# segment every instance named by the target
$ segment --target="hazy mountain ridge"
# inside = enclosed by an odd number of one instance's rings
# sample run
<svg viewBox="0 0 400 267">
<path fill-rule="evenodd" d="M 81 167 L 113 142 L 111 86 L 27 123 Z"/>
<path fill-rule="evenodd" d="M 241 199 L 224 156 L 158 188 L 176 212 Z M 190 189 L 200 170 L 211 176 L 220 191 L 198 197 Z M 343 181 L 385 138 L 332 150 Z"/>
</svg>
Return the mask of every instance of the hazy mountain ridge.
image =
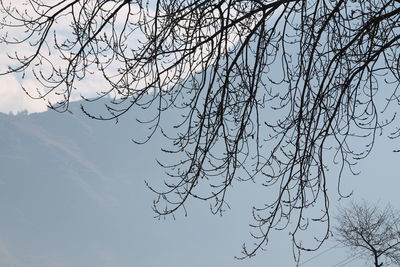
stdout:
<svg viewBox="0 0 400 267">
<path fill-rule="evenodd" d="M 40 255 L 51 260 L 48 266 L 54 266 L 54 258 L 63 266 L 179 266 L 182 261 L 194 260 L 193 266 L 204 266 L 212 262 L 219 266 L 243 265 L 232 258 L 239 250 L 243 238 L 247 237 L 245 229 L 249 221 L 250 214 L 242 215 L 240 220 L 229 213 L 222 218 L 210 215 L 207 203 L 189 201 L 189 218 L 178 214 L 177 222 L 171 218 L 161 222 L 155 220 L 151 207 L 154 194 L 145 186 L 144 179 L 156 186 L 161 185 L 166 175 L 154 159 L 171 156 L 161 153 L 161 146 L 165 145 L 165 139 L 157 135 L 145 145 L 136 145 L 130 139 L 134 137 L 145 138 L 149 126 L 135 123 L 138 113 L 134 111 L 121 118 L 117 124 L 113 121 L 97 121 L 89 118 L 80 112 L 79 103 L 72 103 L 73 114 L 50 111 L 42 113 L 12 115 L 0 114 L 0 170 L 0 241 L 12 248 L 13 253 L 24 260 L 14 266 L 41 266 L 28 259 Z M 232 247 L 222 256 L 214 246 L 228 246 Z M 234 234 L 237 230 L 232 226 L 241 224 L 244 231 Z M 168 116 L 177 116 L 165 114 L 164 119 L 168 120 Z M 139 113 L 142 118 L 146 113 Z"/>
<path fill-rule="evenodd" d="M 83 259 L 82 266 L 92 266 L 94 255 L 90 256 L 91 248 L 84 251 L 90 255 L 79 255 L 83 250 L 74 244 L 80 238 L 88 237 L 83 243 L 95 243 L 98 239 L 89 224 L 94 218 L 102 218 L 102 225 L 113 218 L 104 218 L 104 212 L 126 200 L 125 196 L 121 198 L 114 192 L 121 192 L 123 196 L 136 184 L 144 187 L 144 178 L 141 174 L 128 171 L 124 166 L 134 159 L 127 157 L 133 150 L 133 144 L 125 133 L 122 125 L 116 128 L 115 123 L 102 122 L 94 123 L 82 114 L 59 114 L 53 111 L 43 113 L 11 115 L 0 114 L 0 170 L 0 208 L 1 212 L 0 235 L 18 243 L 17 247 L 26 246 L 27 254 L 40 254 L 34 249 L 40 247 L 46 251 L 58 246 L 63 247 L 63 251 L 75 251 L 75 257 Z M 62 261 L 67 261 L 63 253 L 55 252 Z M 151 214 L 150 199 L 146 207 Z M 123 135 L 122 139 L 113 137 L 117 135 Z M 33 263 L 23 261 L 24 265 Z M 141 159 L 145 159 L 144 152 Z M 136 198 L 143 199 L 143 195 Z"/>
<path fill-rule="evenodd" d="M 264 266 L 266 262 L 275 262 L 271 266 L 293 266 L 292 258 L 279 256 L 284 250 L 287 255 L 291 255 L 291 247 L 286 234 L 272 236 L 274 252 L 261 253 L 253 259 L 245 261 L 237 261 L 232 256 L 239 255 L 242 242 L 249 240 L 248 225 L 251 221 L 251 207 L 256 204 L 254 199 L 264 200 L 266 193 L 256 196 L 254 188 L 263 193 L 261 186 L 243 182 L 231 189 L 227 197 L 232 208 L 221 217 L 210 215 L 208 203 L 190 200 L 187 206 L 189 213 L 188 218 L 178 212 L 177 220 L 169 219 L 157 221 L 151 208 L 155 195 L 145 186 L 144 179 L 156 186 L 162 185 L 166 175 L 155 159 L 169 158 L 170 154 L 161 153 L 161 147 L 170 144 L 158 133 L 146 145 L 136 145 L 130 139 L 134 137 L 143 138 L 148 132 L 148 126 L 136 122 L 136 117 L 147 115 L 133 110 L 117 122 L 113 121 L 96 121 L 82 114 L 79 102 L 71 105 L 72 114 L 49 111 L 42 113 L 10 115 L 0 114 L 0 266 L 27 267 L 66 267 L 108 266 L 125 267 L 138 266 L 142 267 L 175 266 L 203 267 Z M 180 117 L 172 112 L 164 114 L 164 123 L 169 126 Z M 103 107 L 99 105 L 97 111 L 101 112 Z"/>
</svg>

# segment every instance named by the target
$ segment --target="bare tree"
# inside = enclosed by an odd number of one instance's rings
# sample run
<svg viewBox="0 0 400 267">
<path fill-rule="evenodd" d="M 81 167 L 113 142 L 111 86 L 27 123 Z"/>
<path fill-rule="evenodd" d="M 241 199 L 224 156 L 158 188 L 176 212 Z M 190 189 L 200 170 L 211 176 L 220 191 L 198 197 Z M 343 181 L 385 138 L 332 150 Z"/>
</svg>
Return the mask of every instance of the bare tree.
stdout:
<svg viewBox="0 0 400 267">
<path fill-rule="evenodd" d="M 376 204 L 371 204 L 364 201 L 360 204 L 353 202 L 350 207 L 341 209 L 337 218 L 338 225 L 335 229 L 336 238 L 339 242 L 355 251 L 362 253 L 366 251 L 371 255 L 374 266 L 379 267 L 384 265 L 383 258 L 389 263 L 400 265 L 400 214 L 389 205 L 382 209 Z"/>
<path fill-rule="evenodd" d="M 92 118 L 105 120 L 116 119 L 132 109 L 146 109 L 153 117 L 142 121 L 151 129 L 141 142 L 149 140 L 155 132 L 162 132 L 171 145 L 163 151 L 176 155 L 177 161 L 161 164 L 169 170 L 164 189 L 151 187 L 158 195 L 154 209 L 160 217 L 184 209 L 188 199 L 193 198 L 209 201 L 214 213 L 222 211 L 227 204 L 225 198 L 230 186 L 238 181 L 248 180 L 257 182 L 269 189 L 265 205 L 253 209 L 255 245 L 250 248 L 243 246 L 244 256 L 252 256 L 267 244 L 270 230 L 288 228 L 297 248 L 304 248 L 295 237 L 313 223 L 323 223 L 327 228 L 314 244 L 307 245 L 307 249 L 317 249 L 329 234 L 329 204 L 327 190 L 327 159 L 340 163 L 339 178 L 346 166 L 353 173 L 352 166 L 370 153 L 377 133 L 394 119 L 394 111 L 389 106 L 397 106 L 399 98 L 399 49 L 400 3 L 396 0 L 340 0 L 336 1 L 278 0 L 156 0 L 149 2 L 138 0 L 111 1 L 107 0 L 29 0 L 21 1 L 1 0 L 1 41 L 9 47 L 14 46 L 16 52 L 8 55 L 12 61 L 6 74 L 20 74 L 19 79 L 34 78 L 39 84 L 38 88 L 24 88 L 32 97 L 47 99 L 51 108 L 61 112 L 67 111 L 72 94 L 82 92 L 82 82 L 101 75 L 105 85 L 97 90 L 97 97 L 86 96 L 87 103 L 102 99 L 106 101 L 104 114 L 92 114 L 85 105 L 82 110 Z M 173 124 L 162 119 L 167 110 L 180 111 L 180 119 Z M 367 145 L 352 147 L 356 140 Z M 309 209 L 314 209 L 316 215 L 310 218 Z M 380 111 L 387 111 L 382 119 Z M 392 136 L 399 136 L 396 128 Z"/>
</svg>

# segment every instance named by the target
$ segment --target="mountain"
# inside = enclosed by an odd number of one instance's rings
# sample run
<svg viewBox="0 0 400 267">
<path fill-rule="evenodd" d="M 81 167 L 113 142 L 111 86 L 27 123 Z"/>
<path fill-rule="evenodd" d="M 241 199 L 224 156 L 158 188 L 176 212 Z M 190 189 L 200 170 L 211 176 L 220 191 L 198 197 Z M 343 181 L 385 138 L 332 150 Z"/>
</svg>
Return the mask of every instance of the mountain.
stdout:
<svg viewBox="0 0 400 267">
<path fill-rule="evenodd" d="M 147 144 L 138 145 L 130 140 L 134 137 L 144 137 L 147 133 L 147 126 L 136 123 L 139 111 L 132 111 L 118 121 L 96 121 L 82 114 L 79 103 L 73 103 L 70 109 L 72 113 L 60 113 L 49 111 L 43 113 L 10 115 L 0 114 L 0 266 L 29 267 L 36 266 L 47 267 L 68 266 L 75 267 L 136 266 L 140 267 L 177 266 L 199 267 L 264 266 L 294 266 L 290 244 L 287 233 L 277 232 L 272 235 L 271 245 L 266 252 L 261 252 L 254 258 L 242 261 L 236 260 L 233 256 L 239 256 L 242 243 L 250 240 L 248 224 L 252 222 L 251 207 L 255 204 L 261 204 L 266 191 L 258 185 L 243 183 L 235 184 L 228 197 L 231 208 L 222 216 L 215 216 L 210 213 L 208 203 L 190 200 L 187 205 L 188 217 L 178 212 L 176 218 L 155 219 L 152 209 L 152 201 L 156 196 L 145 185 L 145 180 L 156 187 L 161 186 L 166 176 L 163 169 L 156 163 L 156 159 L 164 159 L 169 156 L 161 153 L 161 148 L 167 140 L 157 133 Z M 329 257 L 335 262 L 337 255 L 344 255 L 342 250 Z M 168 114 L 164 121 L 171 121 L 177 114 Z M 309 266 L 320 266 L 318 261 L 313 262 Z M 101 112 L 99 107 L 91 112 Z M 142 112 L 139 116 L 147 116 Z"/>
<path fill-rule="evenodd" d="M 146 127 L 139 127 L 133 123 L 137 114 L 131 114 L 122 118 L 117 124 L 113 121 L 96 121 L 80 113 L 78 102 L 71 107 L 72 113 L 59 113 L 52 111 L 42 113 L 10 115 L 0 113 L 0 266 L 186 266 L 248 266 L 249 262 L 236 261 L 232 256 L 239 255 L 241 243 L 247 239 L 247 226 L 250 221 L 250 202 L 246 208 L 246 215 L 229 213 L 222 217 L 210 215 L 208 204 L 200 202 L 189 202 L 189 217 L 178 214 L 176 220 L 170 218 L 156 220 L 151 207 L 155 196 L 145 185 L 145 180 L 154 185 L 161 185 L 165 176 L 164 171 L 154 159 L 164 157 L 160 152 L 165 140 L 158 135 L 145 145 L 136 145 L 130 140 L 135 136 L 146 136 Z M 261 256 L 254 264 L 261 261 Z"/>
</svg>

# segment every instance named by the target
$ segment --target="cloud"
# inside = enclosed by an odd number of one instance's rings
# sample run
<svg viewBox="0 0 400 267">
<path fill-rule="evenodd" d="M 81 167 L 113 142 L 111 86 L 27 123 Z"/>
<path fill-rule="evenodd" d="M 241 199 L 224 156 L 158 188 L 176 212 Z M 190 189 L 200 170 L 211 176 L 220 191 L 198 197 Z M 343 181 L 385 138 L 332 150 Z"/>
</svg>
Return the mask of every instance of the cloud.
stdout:
<svg viewBox="0 0 400 267">
<path fill-rule="evenodd" d="M 135 74 L 124 77 L 130 88 L 140 89 L 146 87 L 146 83 L 152 83 L 158 80 L 165 88 L 169 88 L 178 82 L 187 78 L 195 72 L 199 72 L 213 63 L 217 58 L 217 54 L 212 51 L 212 47 L 206 42 L 190 56 L 189 63 L 177 64 L 185 52 L 178 51 L 169 55 L 168 59 L 159 63 L 163 65 L 161 73 L 156 74 L 145 67 L 143 73 L 139 72 Z M 30 99 L 21 89 L 17 76 L 0 76 L 0 112 L 6 113 L 11 112 L 15 113 L 26 109 L 29 113 L 45 111 L 47 102 L 55 103 L 64 96 L 63 85 L 47 96 L 46 101 Z M 75 80 L 75 88 L 69 97 L 69 101 L 78 101 L 83 96 L 87 98 L 95 97 L 97 92 L 109 91 L 110 84 L 103 77 L 99 70 L 92 66 L 86 73 L 87 77 L 80 81 Z M 50 61 L 33 62 L 41 65 L 34 68 L 50 78 L 53 74 L 50 68 L 65 69 L 67 61 L 59 58 L 60 54 L 53 49 L 54 41 L 51 34 L 42 51 Z M 15 49 L 21 54 L 30 55 L 34 51 L 27 41 L 22 44 L 15 46 L 0 44 L 0 49 L 5 52 L 0 58 L 0 72 L 6 69 L 7 65 L 12 64 L 6 53 L 14 54 Z M 56 31 L 58 43 L 69 38 L 75 39 L 70 25 L 71 19 L 70 15 L 65 15 L 55 23 L 51 29 Z M 226 46 L 227 50 L 236 46 L 237 50 L 245 36 L 240 28 L 233 26 Z M 31 73 L 27 73 L 22 83 L 32 96 L 36 96 L 36 87 L 42 93 L 46 91 L 35 79 Z M 138 27 L 126 36 L 129 46 L 127 50 L 136 48 L 143 35 Z M 112 30 L 123 29 L 127 10 L 121 9 L 118 18 L 114 27 L 105 27 L 102 31 L 112 37 Z M 107 67 L 107 76 L 119 78 L 118 68 L 124 66 L 115 61 Z M 132 14 L 129 19 L 134 21 L 142 19 L 140 15 L 141 10 L 136 4 L 130 7 Z M 15 1 L 6 0 L 19 10 L 32 10 L 31 6 L 22 3 L 33 3 L 25 0 L 16 5 Z M 20 36 L 25 33 L 18 27 L 6 28 L 9 37 Z M 117 8 L 120 4 L 114 1 L 110 1 L 103 6 L 104 10 L 112 10 Z M 113 97 L 120 97 L 124 94 L 132 94 L 132 90 L 125 90 L 121 88 L 117 91 L 113 91 L 116 95 L 109 95 Z M 282 11 L 281 7 L 273 13 L 268 22 L 272 23 Z M 220 27 L 205 26 L 210 34 L 214 34 Z M 238 15 L 232 9 L 228 15 L 234 17 Z M 172 39 L 164 41 L 166 44 L 173 43 Z M 153 12 L 150 8 L 149 15 L 153 17 Z M 207 58 L 208 65 L 204 65 L 205 57 Z M 48 4 L 59 2 L 52 0 Z M 182 27 L 182 36 L 186 30 Z M 84 21 L 86 17 L 78 17 Z M 48 52 L 46 46 L 51 47 Z M 188 23 L 182 19 L 183 24 Z M 228 16 L 227 11 L 223 16 Z M 109 78 L 115 82 L 114 78 Z"/>
<path fill-rule="evenodd" d="M 21 85 L 17 80 L 14 75 L 9 75 L 5 76 L 0 76 L 0 112 L 7 113 L 18 113 L 19 111 L 26 110 L 30 113 L 38 112 L 42 112 L 47 110 L 47 106 L 45 101 L 41 100 L 34 100 L 31 98 L 22 90 Z"/>
<path fill-rule="evenodd" d="M 0 76 L 0 112 L 7 113 L 11 112 L 16 113 L 25 109 L 29 113 L 46 111 L 48 102 L 55 103 L 59 100 L 63 100 L 65 94 L 63 86 L 54 91 L 48 95 L 45 100 L 41 99 L 37 100 L 31 98 L 22 90 L 21 85 L 23 85 L 31 96 L 38 97 L 37 90 L 44 94 L 46 91 L 41 84 L 37 82 L 30 69 L 34 69 L 45 76 L 52 76 L 52 66 L 56 69 L 65 69 L 67 63 L 66 60 L 60 60 L 61 54 L 55 52 L 53 34 L 50 34 L 46 41 L 46 45 L 42 47 L 42 53 L 47 54 L 46 58 L 50 61 L 33 61 L 32 65 L 37 64 L 37 66 L 28 68 L 23 80 L 20 74 L 9 74 Z M 102 77 L 102 73 L 98 70 L 94 68 L 89 70 L 94 74 L 89 74 L 81 81 L 75 83 L 76 90 L 73 90 L 69 99 L 71 101 L 81 100 L 81 96 L 88 98 L 97 96 L 97 92 L 107 90 L 109 83 Z M 9 66 L 17 66 L 15 61 L 11 60 L 8 55 L 15 56 L 16 51 L 19 57 L 34 55 L 34 48 L 30 45 L 36 42 L 39 35 L 35 33 L 29 41 L 13 45 L 0 42 L 0 49 L 3 53 L 0 56 L 0 73 L 7 71 Z M 50 31 L 56 31 L 58 43 L 71 37 L 74 39 L 71 27 L 71 16 L 66 15 L 56 20 Z M 9 7 L 11 11 L 17 10 L 23 14 L 34 14 L 32 5 L 37 6 L 36 2 L 28 1 L 18 1 L 4 0 L 4 6 Z M 23 39 L 31 32 L 26 32 L 24 27 L 5 27 L 0 37 L 5 37 L 7 32 L 7 37 L 9 41 L 14 41 L 14 38 Z M 139 20 L 139 7 L 135 5 L 129 8 L 133 14 L 130 19 Z M 110 12 L 119 5 L 117 2 L 110 2 L 103 6 L 104 10 L 109 9 Z M 114 27 L 119 28 L 123 28 L 124 18 L 127 14 L 122 13 Z M 137 44 L 143 35 L 140 32 L 130 33 L 132 41 L 133 39 Z M 17 24 L 19 23 L 9 17 L 5 17 L 3 23 Z M 54 0 L 46 1 L 46 7 L 60 2 Z M 117 67 L 110 66 L 109 70 L 116 72 Z M 104 31 L 110 31 L 110 29 L 104 29 Z M 86 17 L 79 17 L 84 20 Z"/>
</svg>

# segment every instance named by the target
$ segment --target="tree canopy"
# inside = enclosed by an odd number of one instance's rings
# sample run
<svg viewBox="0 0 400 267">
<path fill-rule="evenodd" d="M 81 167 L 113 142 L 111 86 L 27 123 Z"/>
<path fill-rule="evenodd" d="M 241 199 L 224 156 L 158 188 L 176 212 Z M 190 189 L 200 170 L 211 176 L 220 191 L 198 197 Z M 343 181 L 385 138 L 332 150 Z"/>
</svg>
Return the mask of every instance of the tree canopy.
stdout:
<svg viewBox="0 0 400 267">
<path fill-rule="evenodd" d="M 355 203 L 354 201 L 350 207 L 341 209 L 337 217 L 338 225 L 335 229 L 336 239 L 345 246 L 350 248 L 354 251 L 361 254 L 367 252 L 371 257 L 375 267 L 379 267 L 385 265 L 382 259 L 386 260 L 387 263 L 400 264 L 400 224 L 399 226 L 400 217 L 398 212 L 388 205 L 382 209 L 378 204 L 372 204 L 365 201 L 362 203 Z"/>
<path fill-rule="evenodd" d="M 253 255 L 268 243 L 270 230 L 289 228 L 295 245 L 305 249 L 296 237 L 313 222 L 321 222 L 327 227 L 324 235 L 306 249 L 316 249 L 329 236 L 329 200 L 327 190 L 327 165 L 333 161 L 340 165 L 339 178 L 346 167 L 353 172 L 352 166 L 371 152 L 376 135 L 394 120 L 399 99 L 399 49 L 400 3 L 396 0 L 351 1 L 249 0 L 156 0 L 147 2 L 139 0 L 112 1 L 108 0 L 36 0 L 14 1 L 0 0 L 2 18 L 0 39 L 2 43 L 13 47 L 16 52 L 8 54 L 12 63 L 4 74 L 17 74 L 21 80 L 31 78 L 38 83 L 37 88 L 23 87 L 34 98 L 47 99 L 50 107 L 61 112 L 66 111 L 73 95 L 80 94 L 89 102 L 105 103 L 105 114 L 92 114 L 83 105 L 82 110 L 92 118 L 105 120 L 116 119 L 132 109 L 146 109 L 154 117 L 141 120 L 149 129 L 149 134 L 137 142 L 146 142 L 157 132 L 162 132 L 173 147 L 163 151 L 177 155 L 175 163 L 160 163 L 169 171 L 163 189 L 151 188 L 160 196 L 155 202 L 155 211 L 161 216 L 184 210 L 186 201 L 192 198 L 210 201 L 213 213 L 221 212 L 227 204 L 225 198 L 231 185 L 242 180 L 256 181 L 271 190 L 264 206 L 253 208 L 255 246 L 243 247 L 244 257 Z M 83 82 L 89 80 L 101 81 L 102 86 L 96 89 L 96 95 L 86 93 Z M 179 111 L 180 116 L 174 124 L 163 120 L 163 114 L 169 110 Z M 313 208 L 318 214 L 312 217 L 305 212 Z M 397 137 L 399 132 L 395 128 L 392 137 Z"/>
</svg>

